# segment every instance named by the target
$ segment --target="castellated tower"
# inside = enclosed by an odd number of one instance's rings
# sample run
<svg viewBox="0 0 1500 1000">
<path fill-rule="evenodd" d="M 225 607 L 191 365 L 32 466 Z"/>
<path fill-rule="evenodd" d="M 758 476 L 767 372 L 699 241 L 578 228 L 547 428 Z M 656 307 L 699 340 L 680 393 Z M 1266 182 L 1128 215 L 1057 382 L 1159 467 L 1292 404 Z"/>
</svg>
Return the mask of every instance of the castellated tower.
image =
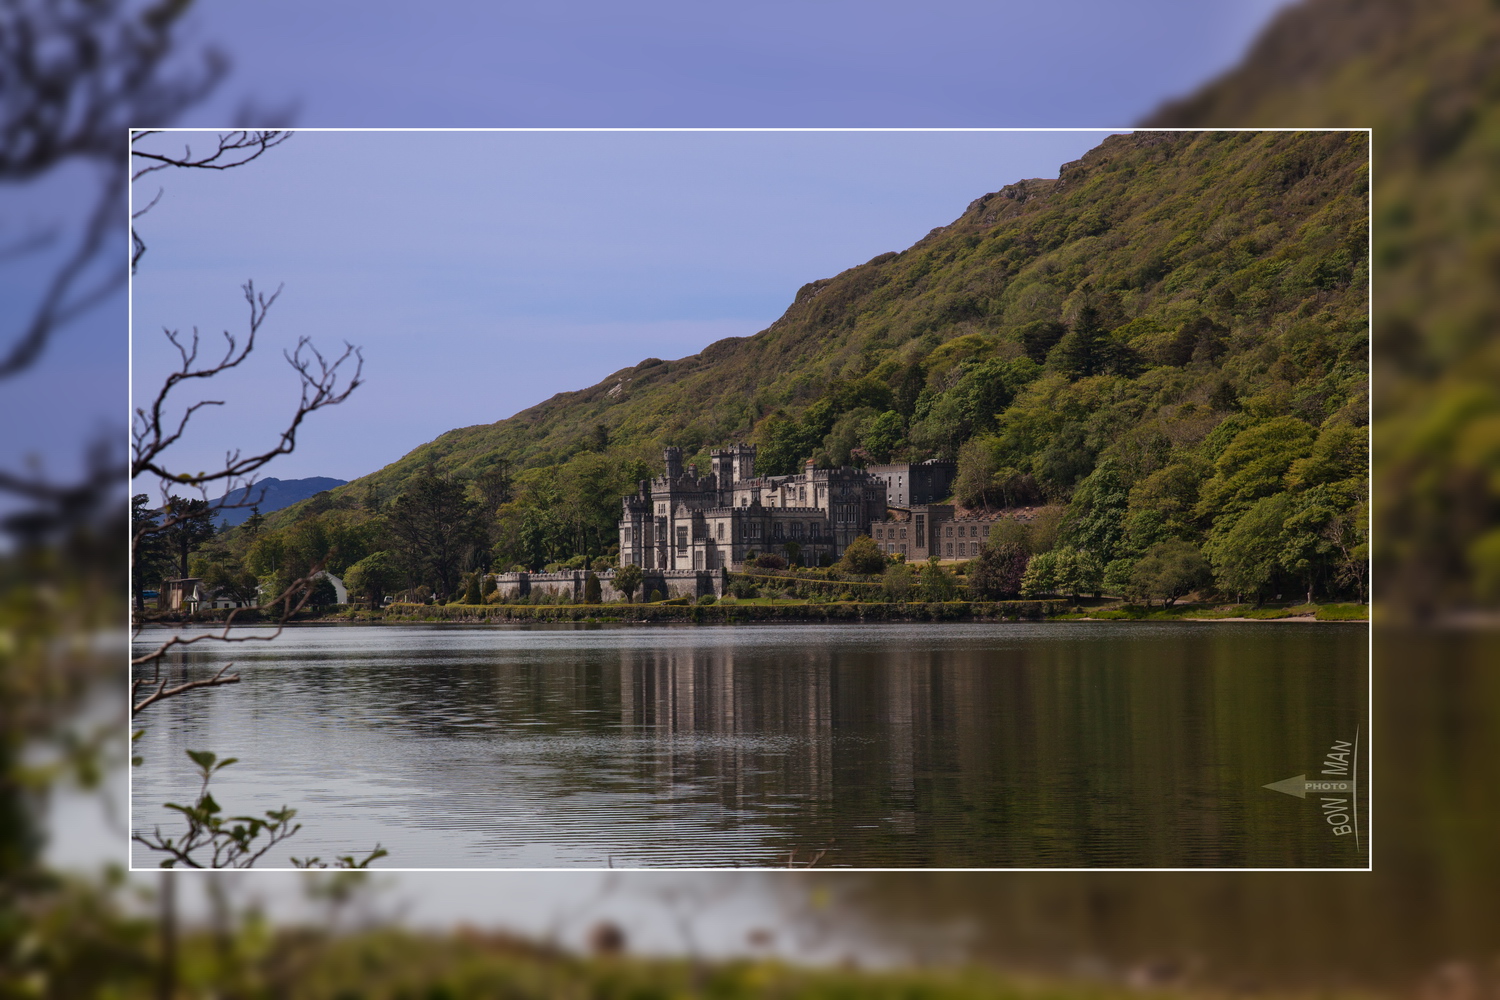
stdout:
<svg viewBox="0 0 1500 1000">
<path fill-rule="evenodd" d="M 739 443 L 729 449 L 732 455 L 734 480 L 739 481 L 749 480 L 755 477 L 754 466 L 756 451 L 756 446 Z"/>
<path fill-rule="evenodd" d="M 733 464 L 729 449 L 725 448 L 716 448 L 711 450 L 711 471 L 720 490 L 730 485 L 733 479 Z"/>
<path fill-rule="evenodd" d="M 735 483 L 754 478 L 754 459 L 757 447 L 741 443 L 732 446 L 713 449 L 711 453 L 713 475 L 717 477 L 719 487 L 723 489 Z"/>
<path fill-rule="evenodd" d="M 803 566 L 829 565 L 872 521 L 885 515 L 886 482 L 857 469 L 818 470 L 810 463 L 797 474 L 757 478 L 755 466 L 756 446 L 740 443 L 710 450 L 713 475 L 701 477 L 685 466 L 680 447 L 664 447 L 664 474 L 623 499 L 619 550 L 621 562 L 670 572 L 739 571 L 751 555 L 773 554 Z"/>
</svg>

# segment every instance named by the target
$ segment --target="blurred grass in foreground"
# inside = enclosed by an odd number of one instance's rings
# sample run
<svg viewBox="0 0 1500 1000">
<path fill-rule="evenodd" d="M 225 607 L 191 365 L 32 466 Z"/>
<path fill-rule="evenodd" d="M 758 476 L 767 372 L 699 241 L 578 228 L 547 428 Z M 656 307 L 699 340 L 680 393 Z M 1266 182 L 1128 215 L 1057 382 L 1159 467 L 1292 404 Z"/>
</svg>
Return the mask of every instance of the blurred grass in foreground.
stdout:
<svg viewBox="0 0 1500 1000">
<path fill-rule="evenodd" d="M 540 995 L 1137 996 L 1150 989 L 1241 995 L 1365 988 L 1438 1000 L 1483 1000 L 1497 995 L 1500 966 L 1500 746 L 1500 644 L 1484 634 L 1378 630 L 1375 874 L 975 874 L 849 875 L 864 891 L 850 918 L 896 938 L 955 915 L 973 921 L 977 957 L 1076 979 L 1063 987 L 1034 987 L 986 972 L 895 973 L 801 972 L 763 964 L 717 966 L 553 957 L 495 937 L 377 930 L 336 939 L 268 927 L 247 913 L 222 932 L 192 931 L 181 940 L 181 986 L 197 995 L 378 996 Z M 1283 13 L 1238 70 L 1150 120 L 1158 126 L 1374 126 L 1375 154 L 1375 594 L 1381 614 L 1420 617 L 1500 602 L 1500 226 L 1500 6 L 1488 0 L 1317 0 Z M 39 863 L 39 804 L 59 774 L 98 778 L 98 754 L 88 734 L 64 735 L 64 725 L 91 677 L 113 681 L 117 663 L 86 652 L 91 630 L 124 615 L 118 551 L 100 552 L 103 527 L 4 556 L 0 577 L 0 996 L 162 996 L 159 926 L 131 913 L 118 884 L 66 878 Z"/>
</svg>

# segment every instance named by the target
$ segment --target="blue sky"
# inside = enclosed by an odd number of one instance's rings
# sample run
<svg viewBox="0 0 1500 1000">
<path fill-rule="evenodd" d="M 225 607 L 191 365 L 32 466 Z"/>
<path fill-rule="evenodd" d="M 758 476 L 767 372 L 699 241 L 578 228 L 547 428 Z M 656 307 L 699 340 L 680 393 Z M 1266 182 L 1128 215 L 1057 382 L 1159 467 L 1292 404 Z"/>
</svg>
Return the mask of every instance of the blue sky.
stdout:
<svg viewBox="0 0 1500 1000">
<path fill-rule="evenodd" d="M 364 474 L 449 427 L 501 418 L 562 388 L 580 387 L 643 356 L 690 353 L 719 336 L 754 332 L 779 315 L 798 285 L 904 245 L 955 216 L 970 199 L 1021 176 L 1047 175 L 1092 142 L 964 137 L 704 140 L 641 138 L 584 151 L 580 137 L 509 145 L 489 164 L 390 143 L 370 154 L 307 133 L 237 175 L 166 178 L 167 196 L 145 224 L 153 242 L 138 285 L 143 333 L 166 325 L 210 331 L 243 324 L 237 288 L 245 278 L 288 287 L 267 328 L 267 349 L 308 332 L 330 347 L 346 337 L 365 346 L 372 381 L 343 415 L 310 426 L 298 453 L 267 470 L 281 477 Z M 556 3 L 552 4 L 266 2 L 200 6 L 184 35 L 183 58 L 212 45 L 228 53 L 234 68 L 217 92 L 177 124 L 212 128 L 252 118 L 307 127 L 436 126 L 1123 127 L 1231 65 L 1278 5 L 1277 0 L 1008 3 L 765 2 L 754 5 Z M 41 363 L 0 398 L 0 419 L 23 430 L 0 443 L 0 464 L 12 469 L 28 451 L 65 476 L 90 435 L 121 436 L 127 382 L 126 301 L 122 293 L 58 337 Z M 180 454 L 185 464 L 208 463 L 230 440 L 251 446 L 286 407 L 292 388 L 274 350 L 264 350 L 233 390 L 250 403 Z M 12 235 L 28 220 L 69 226 L 90 196 L 87 173 L 76 170 L 0 194 L 0 215 Z M 0 269 L 0 296 L 23 304 L 47 272 L 42 258 Z M 609 206 L 609 226 L 595 224 L 596 205 Z M 140 370 L 157 372 L 147 349 Z"/>
<path fill-rule="evenodd" d="M 584 387 L 646 357 L 683 357 L 722 337 L 751 335 L 772 323 L 802 285 L 910 244 L 959 215 L 972 199 L 1020 177 L 1047 176 L 1100 141 L 1105 132 L 336 132 L 304 131 L 253 164 L 229 173 L 159 174 L 141 182 L 138 199 L 155 197 L 159 176 L 166 193 L 140 225 L 150 246 L 134 285 L 136 389 L 140 394 L 159 384 L 173 355 L 160 330 L 243 331 L 246 308 L 236 289 L 249 276 L 268 289 L 285 284 L 255 357 L 213 389 L 230 405 L 202 418 L 176 452 L 185 469 L 210 468 L 229 442 L 271 441 L 296 391 L 279 351 L 308 335 L 326 351 L 347 340 L 364 348 L 369 382 L 338 410 L 319 414 L 296 454 L 277 461 L 278 476 L 329 475 L 348 479 L 374 470 L 450 428 L 500 419 L 559 391 Z M 203 133 L 175 133 L 152 142 L 201 144 Z"/>
</svg>

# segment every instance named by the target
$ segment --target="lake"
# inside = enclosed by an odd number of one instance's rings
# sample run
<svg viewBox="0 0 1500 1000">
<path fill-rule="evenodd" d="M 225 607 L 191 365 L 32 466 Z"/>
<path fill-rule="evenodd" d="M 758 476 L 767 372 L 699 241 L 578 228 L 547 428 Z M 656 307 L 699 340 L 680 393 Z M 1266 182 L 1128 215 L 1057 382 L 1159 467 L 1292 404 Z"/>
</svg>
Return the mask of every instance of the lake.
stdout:
<svg viewBox="0 0 1500 1000">
<path fill-rule="evenodd" d="M 197 790 L 188 748 L 240 758 L 214 780 L 214 796 L 230 814 L 294 805 L 305 828 L 261 863 L 285 866 L 290 856 L 360 854 L 378 842 L 390 851 L 381 868 L 857 867 L 861 868 L 1366 867 L 1368 835 L 1339 834 L 1315 793 L 1299 798 L 1261 787 L 1294 776 L 1319 774 L 1336 744 L 1367 738 L 1367 629 L 1343 623 L 1054 623 L 683 626 L 301 626 L 264 645 L 203 643 L 170 655 L 172 676 L 203 677 L 232 658 L 243 683 L 160 702 L 136 719 L 143 766 L 133 769 L 132 810 L 134 829 L 176 828 L 162 802 L 191 800 Z M 135 844 L 133 865 L 152 868 L 160 858 Z M 168 634 L 150 629 L 137 651 Z"/>
</svg>

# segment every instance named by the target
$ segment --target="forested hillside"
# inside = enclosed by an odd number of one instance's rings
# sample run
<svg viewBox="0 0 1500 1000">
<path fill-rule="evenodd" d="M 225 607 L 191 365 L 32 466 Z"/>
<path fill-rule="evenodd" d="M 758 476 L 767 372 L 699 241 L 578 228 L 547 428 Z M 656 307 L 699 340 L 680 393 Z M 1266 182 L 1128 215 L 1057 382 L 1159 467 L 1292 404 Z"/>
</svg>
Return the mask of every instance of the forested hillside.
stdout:
<svg viewBox="0 0 1500 1000">
<path fill-rule="evenodd" d="M 1362 539 L 1367 398 L 1367 136 L 1361 132 L 1144 132 L 1111 137 L 1052 180 L 1023 180 L 976 199 L 960 218 L 909 247 L 804 286 L 784 315 L 760 335 L 723 340 L 686 359 L 644 361 L 582 391 L 560 394 L 505 421 L 451 431 L 382 470 L 267 520 L 273 529 L 312 514 L 376 515 L 429 471 L 460 484 L 490 477 L 482 518 L 499 511 L 488 553 L 502 563 L 537 564 L 608 550 L 620 493 L 659 468 L 661 446 L 674 443 L 706 470 L 708 447 L 745 439 L 760 445 L 759 469 L 786 473 L 810 457 L 825 465 L 950 456 L 961 462 L 956 501 L 967 506 L 1070 505 L 1058 544 L 1088 551 L 1100 565 L 1138 558 L 1152 546 L 1176 538 L 1206 549 L 1228 590 L 1250 594 L 1294 578 L 1309 586 L 1363 591 L 1351 574 Z M 1280 527 L 1300 519 L 1305 530 L 1292 539 Z"/>
<path fill-rule="evenodd" d="M 1500 601 L 1500 403 L 1500 291 L 1495 278 L 1500 249 L 1495 220 L 1500 210 L 1495 148 L 1500 131 L 1500 7 L 1488 0 L 1393 0 L 1383 3 L 1317 0 L 1284 10 L 1238 68 L 1191 97 L 1164 107 L 1151 124 L 1187 128 L 1222 124 L 1372 127 L 1374 144 L 1375 472 L 1375 561 L 1388 613 L 1421 616 L 1452 607 Z"/>
</svg>

